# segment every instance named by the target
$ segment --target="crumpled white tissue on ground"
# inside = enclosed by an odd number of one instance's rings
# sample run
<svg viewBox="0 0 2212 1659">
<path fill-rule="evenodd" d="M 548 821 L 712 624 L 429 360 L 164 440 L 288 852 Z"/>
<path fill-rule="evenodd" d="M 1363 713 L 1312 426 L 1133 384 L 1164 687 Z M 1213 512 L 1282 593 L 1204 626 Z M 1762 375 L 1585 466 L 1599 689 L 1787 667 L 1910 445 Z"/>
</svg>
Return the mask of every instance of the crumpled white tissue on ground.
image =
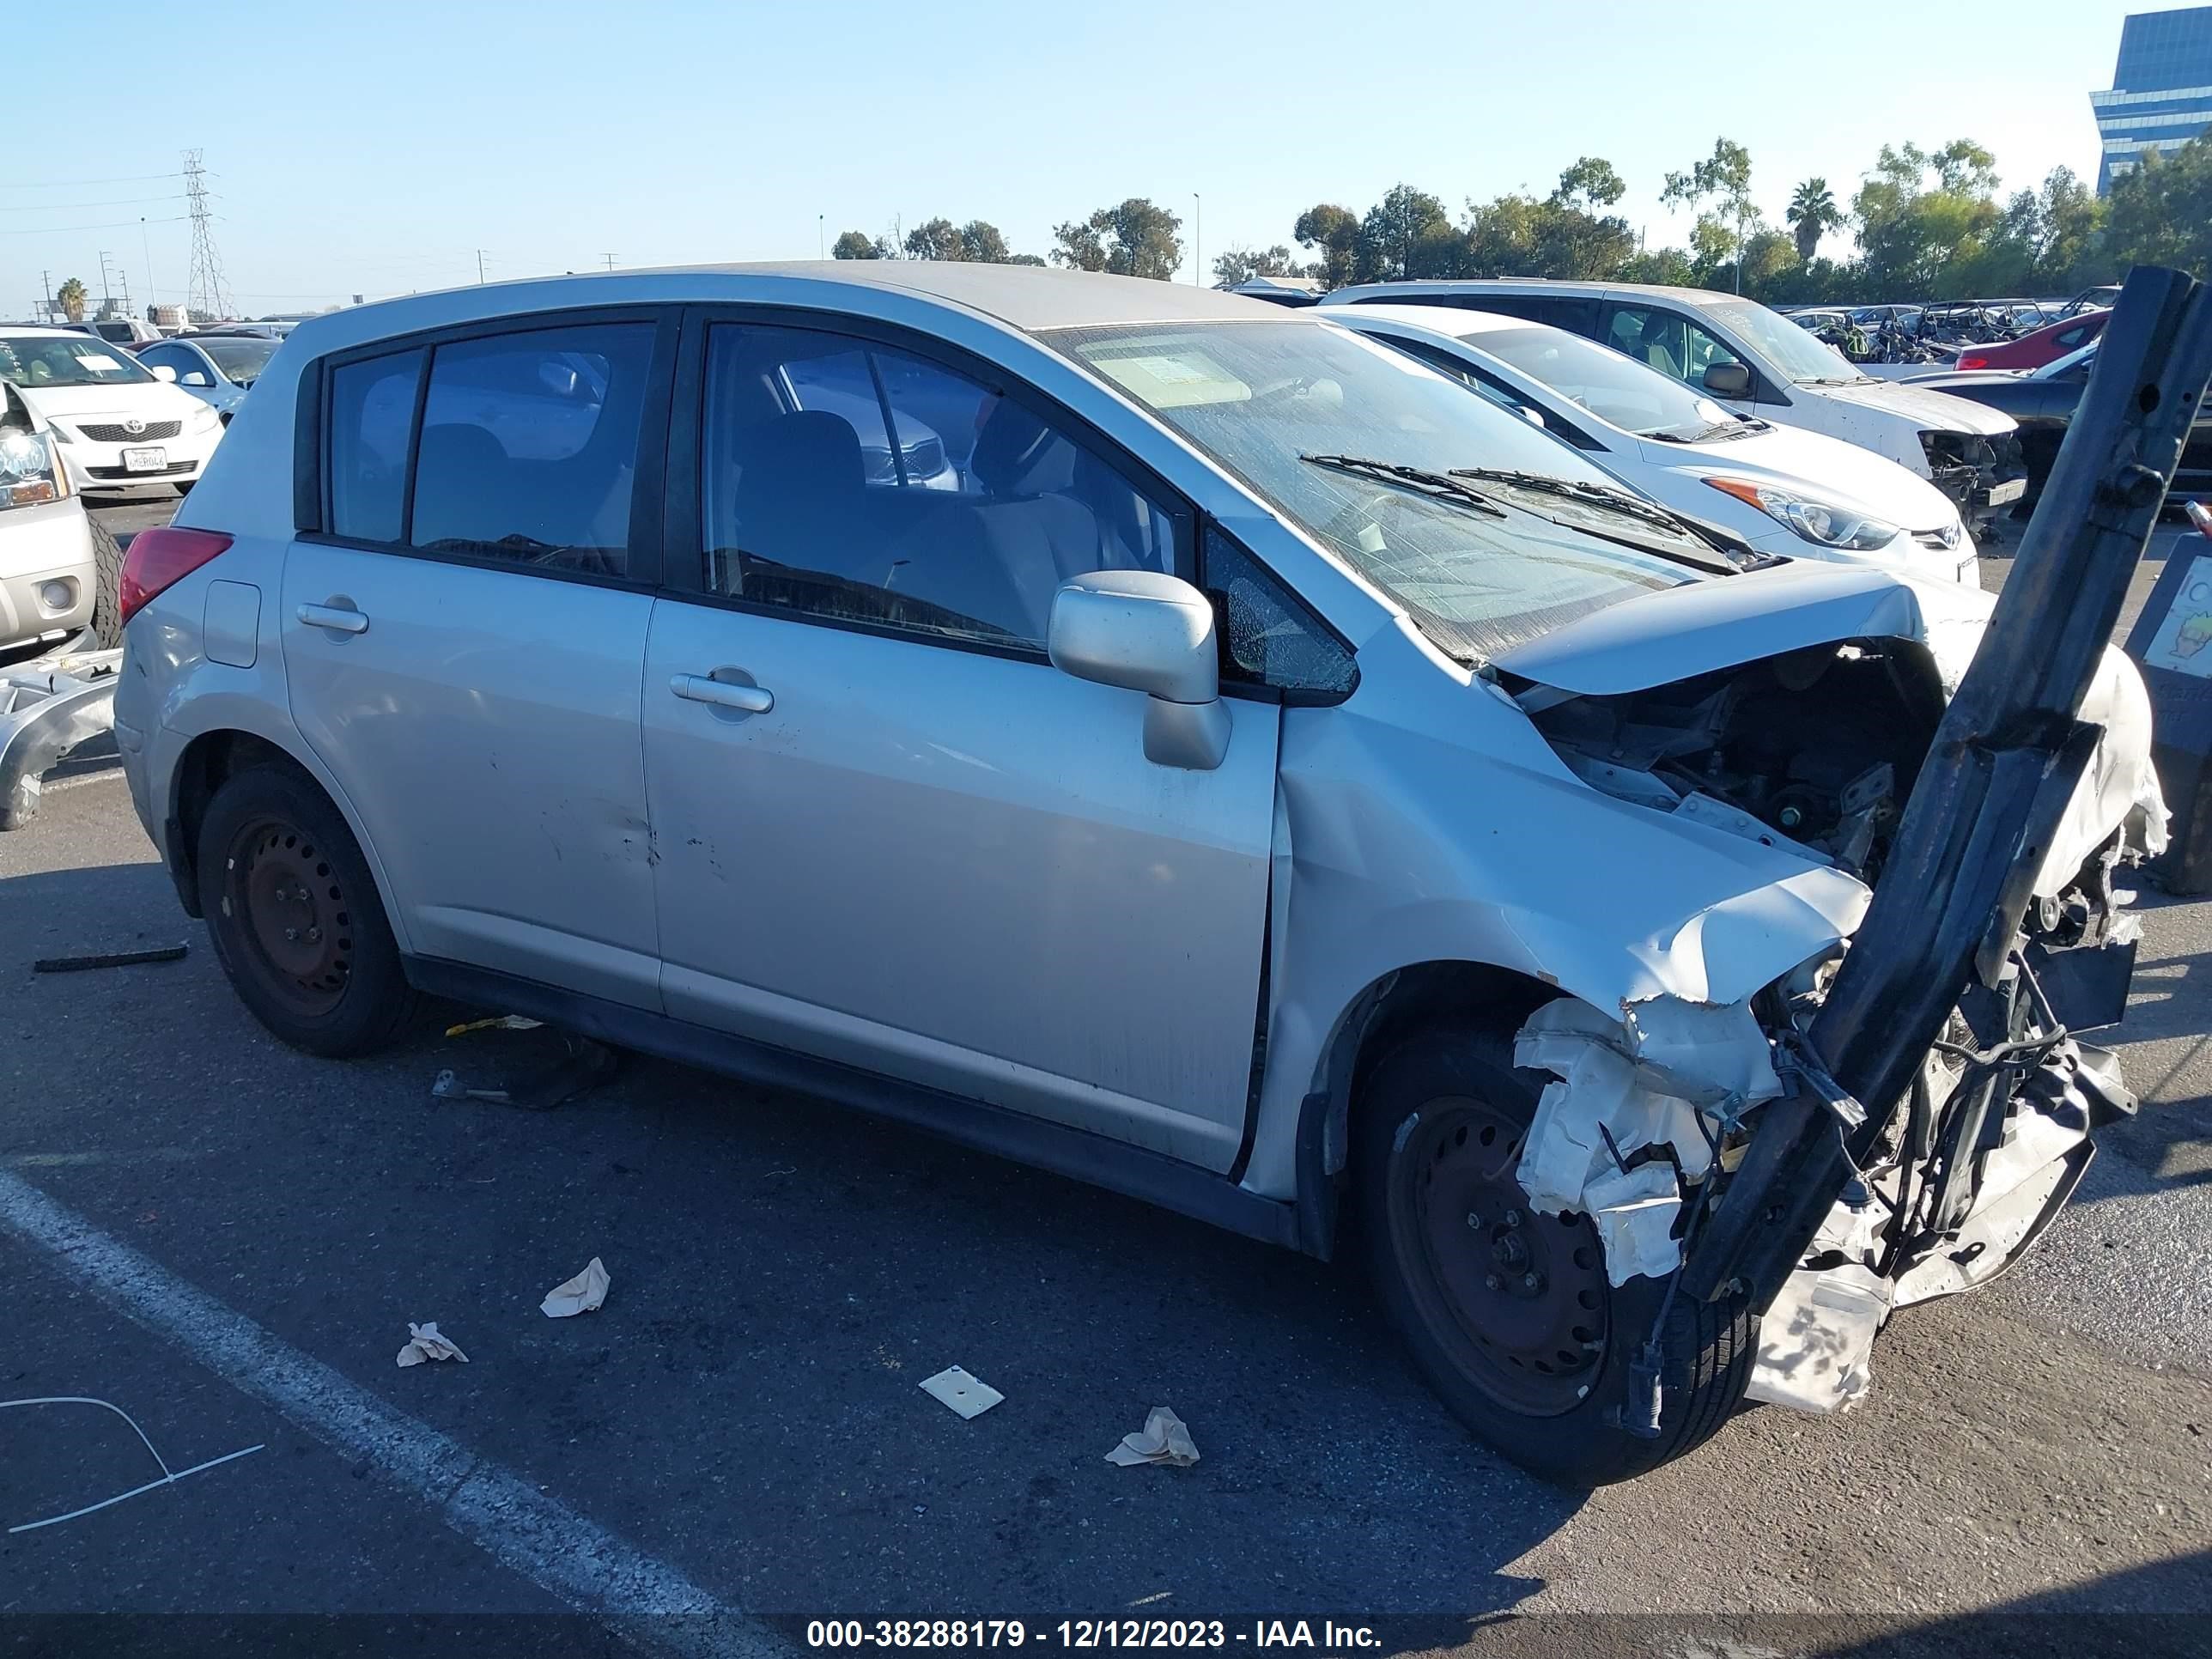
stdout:
<svg viewBox="0 0 2212 1659">
<path fill-rule="evenodd" d="M 1171 1409 L 1163 1406 L 1151 1409 L 1144 1430 L 1128 1434 L 1105 1455 L 1108 1461 L 1123 1468 L 1155 1464 L 1177 1468 L 1189 1467 L 1199 1461 L 1200 1455 L 1185 1425 Z"/>
<path fill-rule="evenodd" d="M 548 1292 L 541 1303 L 541 1310 L 547 1317 L 562 1318 L 599 1309 L 603 1304 L 611 1282 L 600 1258 L 593 1256 L 583 1271 Z"/>
<path fill-rule="evenodd" d="M 467 1356 L 440 1333 L 434 1320 L 420 1325 L 410 1321 L 410 1340 L 397 1355 L 397 1365 L 404 1368 L 429 1361 L 458 1360 L 467 1364 Z"/>
</svg>

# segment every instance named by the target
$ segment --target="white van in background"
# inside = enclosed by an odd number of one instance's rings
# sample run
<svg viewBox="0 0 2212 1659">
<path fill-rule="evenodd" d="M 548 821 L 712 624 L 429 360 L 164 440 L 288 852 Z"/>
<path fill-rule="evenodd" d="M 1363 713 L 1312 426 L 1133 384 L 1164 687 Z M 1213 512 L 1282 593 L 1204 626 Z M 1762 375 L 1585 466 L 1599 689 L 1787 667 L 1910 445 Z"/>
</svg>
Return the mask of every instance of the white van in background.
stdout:
<svg viewBox="0 0 2212 1659">
<path fill-rule="evenodd" d="M 1869 448 L 1928 478 L 1954 503 L 1969 523 L 2019 499 L 2026 488 L 2012 418 L 1961 398 L 1874 379 L 1787 318 L 1753 301 L 1706 290 L 1650 285 L 1522 280 L 1421 281 L 1365 284 L 1324 295 L 1322 307 L 1417 304 L 1492 312 L 1549 325 L 1599 341 L 1698 389 L 1737 413 L 1816 432 Z"/>
</svg>

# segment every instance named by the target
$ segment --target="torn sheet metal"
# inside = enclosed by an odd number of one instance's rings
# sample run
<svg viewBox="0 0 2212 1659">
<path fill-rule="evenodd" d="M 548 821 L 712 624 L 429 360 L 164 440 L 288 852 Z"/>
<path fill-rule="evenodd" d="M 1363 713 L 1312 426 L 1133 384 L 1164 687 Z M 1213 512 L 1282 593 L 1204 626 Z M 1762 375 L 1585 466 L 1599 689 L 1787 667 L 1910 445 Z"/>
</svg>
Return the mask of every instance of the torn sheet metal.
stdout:
<svg viewBox="0 0 2212 1659">
<path fill-rule="evenodd" d="M 43 775 L 80 744 L 112 728 L 112 701 L 122 653 L 118 649 L 46 657 L 0 675 L 0 832 L 23 828 L 36 815 L 40 803 Z"/>
<path fill-rule="evenodd" d="M 1731 1119 L 1749 1105 L 1782 1094 L 1766 1037 L 1746 1004 L 1701 1005 L 1664 997 L 1630 1005 L 1625 1023 L 1573 998 L 1557 999 L 1533 1013 L 1516 1037 L 1516 1066 L 1553 1072 L 1560 1079 L 1547 1085 L 1520 1156 L 1516 1178 L 1537 1210 L 1546 1213 L 1587 1212 L 1605 1243 L 1608 1278 L 1616 1286 L 1639 1274 L 1660 1278 L 1680 1264 L 1680 1247 L 1673 1234 L 1682 1201 L 1674 1169 L 1692 1183 L 1703 1178 L 1711 1164 L 1711 1142 L 1697 1115 L 1700 1108 L 1717 1119 Z M 1639 1164 L 1635 1155 L 1649 1147 L 1654 1155 Z"/>
</svg>

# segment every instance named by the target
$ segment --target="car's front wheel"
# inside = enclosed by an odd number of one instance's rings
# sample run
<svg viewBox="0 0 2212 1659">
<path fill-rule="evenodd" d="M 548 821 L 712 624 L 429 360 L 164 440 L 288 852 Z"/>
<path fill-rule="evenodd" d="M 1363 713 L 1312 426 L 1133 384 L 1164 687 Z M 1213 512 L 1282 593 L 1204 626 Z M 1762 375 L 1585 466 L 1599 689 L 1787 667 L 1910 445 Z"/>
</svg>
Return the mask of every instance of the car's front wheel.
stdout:
<svg viewBox="0 0 2212 1659">
<path fill-rule="evenodd" d="M 1457 1026 L 1424 1032 L 1405 1042 L 1376 1064 L 1356 1106 L 1353 1178 L 1368 1262 L 1379 1294 L 1419 1369 L 1456 1417 L 1501 1454 L 1545 1479 L 1586 1487 L 1633 1477 L 1692 1450 L 1716 1431 L 1741 1400 L 1753 1352 L 1753 1322 L 1741 1304 L 1705 1304 L 1677 1296 L 1669 1306 L 1662 1355 L 1660 1434 L 1639 1438 L 1621 1425 L 1632 1390 L 1632 1370 L 1661 1310 L 1667 1282 L 1640 1276 L 1611 1285 L 1599 1237 L 1587 1216 L 1538 1213 L 1517 1182 L 1516 1166 L 1544 1077 L 1513 1067 L 1508 1036 Z"/>
<path fill-rule="evenodd" d="M 198 836 L 197 877 L 202 907 L 216 952 L 240 998 L 271 1032 L 290 1045 L 331 1058 L 365 1054 L 389 1043 L 411 1018 L 417 1005 L 368 865 L 340 813 L 312 780 L 288 768 L 260 765 L 235 773 L 220 786 L 207 807 Z"/>
</svg>

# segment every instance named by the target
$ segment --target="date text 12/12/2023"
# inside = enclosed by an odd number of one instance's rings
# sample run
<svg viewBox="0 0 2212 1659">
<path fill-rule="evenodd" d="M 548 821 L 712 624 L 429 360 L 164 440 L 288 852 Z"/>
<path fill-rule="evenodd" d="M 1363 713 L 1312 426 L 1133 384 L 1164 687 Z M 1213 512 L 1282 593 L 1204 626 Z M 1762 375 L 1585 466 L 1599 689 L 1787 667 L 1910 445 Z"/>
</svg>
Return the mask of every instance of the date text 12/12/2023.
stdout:
<svg viewBox="0 0 2212 1659">
<path fill-rule="evenodd" d="M 1327 1620 L 1256 1620 L 1235 1626 L 1224 1620 L 1099 1618 L 1031 1623 L 1022 1620 L 971 1618 L 924 1620 L 816 1620 L 806 1622 L 805 1638 L 810 1648 L 987 1649 L 1057 1645 L 1064 1649 L 1306 1649 L 1318 1653 L 1370 1649 L 1381 1644 L 1371 1627 Z"/>
</svg>

